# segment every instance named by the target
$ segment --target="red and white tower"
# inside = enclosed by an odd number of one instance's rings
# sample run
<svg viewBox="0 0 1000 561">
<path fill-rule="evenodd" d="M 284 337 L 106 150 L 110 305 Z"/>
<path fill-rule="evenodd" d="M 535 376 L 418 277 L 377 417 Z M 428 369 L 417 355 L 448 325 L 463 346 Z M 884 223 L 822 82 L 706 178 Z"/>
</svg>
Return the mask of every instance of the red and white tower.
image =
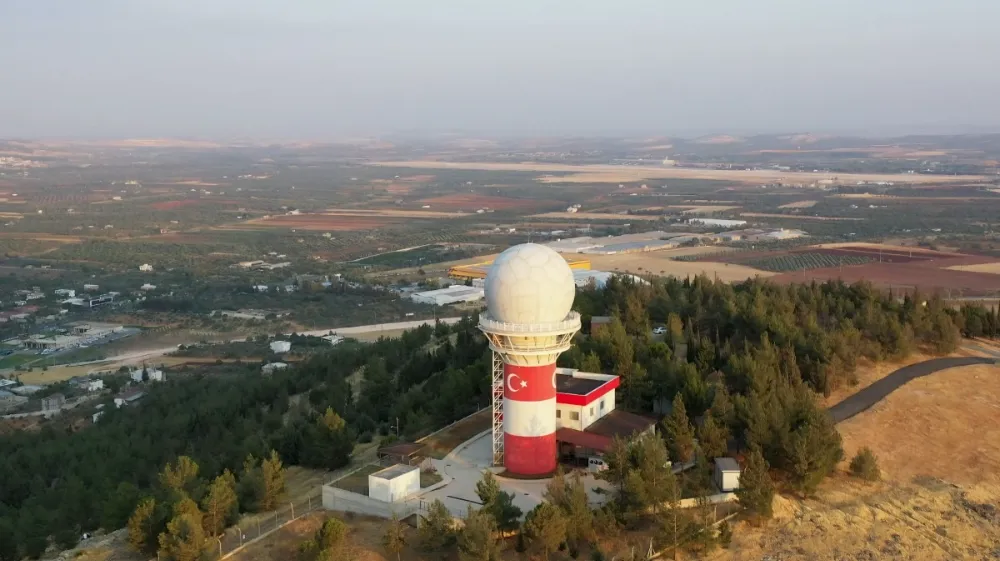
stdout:
<svg viewBox="0 0 1000 561">
<path fill-rule="evenodd" d="M 580 328 L 580 315 L 571 311 L 575 290 L 573 274 L 563 257 L 548 247 L 535 244 L 522 244 L 508 249 L 498 256 L 486 278 L 485 287 L 488 311 L 480 315 L 479 328 L 485 333 L 494 352 L 493 401 L 494 420 L 493 433 L 494 464 L 504 466 L 513 474 L 527 476 L 543 476 L 555 471 L 557 462 L 556 423 L 556 358 L 570 347 L 571 338 Z"/>
</svg>

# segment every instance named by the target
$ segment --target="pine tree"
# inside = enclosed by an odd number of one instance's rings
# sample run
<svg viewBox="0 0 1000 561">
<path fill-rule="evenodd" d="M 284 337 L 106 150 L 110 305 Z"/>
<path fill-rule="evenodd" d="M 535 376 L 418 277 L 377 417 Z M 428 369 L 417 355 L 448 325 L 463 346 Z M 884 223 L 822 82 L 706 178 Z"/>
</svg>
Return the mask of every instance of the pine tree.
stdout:
<svg viewBox="0 0 1000 561">
<path fill-rule="evenodd" d="M 453 517 L 444 504 L 438 498 L 428 507 L 428 513 L 423 519 L 418 529 L 418 539 L 421 549 L 430 552 L 440 552 L 447 547 L 453 544 L 455 540 L 454 522 Z"/>
<path fill-rule="evenodd" d="M 543 501 L 528 513 L 524 524 L 523 531 L 532 548 L 543 553 L 544 559 L 548 560 L 550 554 L 558 550 L 566 539 L 567 531 L 567 521 L 559 508 L 548 502 Z"/>
<path fill-rule="evenodd" d="M 167 463 L 159 475 L 159 482 L 166 488 L 176 493 L 183 494 L 196 499 L 201 498 L 197 496 L 199 483 L 198 476 L 199 466 L 189 456 L 181 456 L 177 458 L 176 463 Z"/>
<path fill-rule="evenodd" d="M 464 561 L 500 561 L 503 542 L 498 539 L 498 529 L 494 517 L 482 511 L 477 511 L 469 507 L 464 526 L 458 534 L 458 547 L 460 559 Z"/>
<path fill-rule="evenodd" d="M 814 410 L 804 423 L 791 433 L 786 450 L 788 466 L 792 476 L 793 485 L 804 495 L 811 495 L 826 476 L 832 471 L 843 456 L 840 435 L 836 431 L 827 415 Z"/>
<path fill-rule="evenodd" d="M 702 451 L 707 459 L 712 459 L 725 456 L 728 449 L 729 432 L 727 427 L 723 424 L 717 421 L 713 413 L 709 413 L 705 418 L 703 423 L 698 432 L 698 442 Z"/>
<path fill-rule="evenodd" d="M 405 545 L 406 541 L 403 525 L 396 514 L 393 513 L 388 527 L 383 537 L 383 545 L 390 554 L 395 554 L 397 561 L 399 561 L 401 551 Z"/>
<path fill-rule="evenodd" d="M 674 558 L 676 559 L 677 551 L 682 542 L 689 532 L 690 520 L 687 513 L 678 506 L 681 498 L 680 489 L 675 485 L 670 491 L 670 495 L 662 506 L 657 516 L 659 524 L 659 532 L 661 541 L 667 546 L 672 547 L 674 552 Z"/>
<path fill-rule="evenodd" d="M 493 503 L 501 492 L 499 484 L 494 475 L 490 470 L 485 470 L 481 479 L 475 486 L 475 491 L 481 502 L 484 507 L 489 504 Z"/>
<path fill-rule="evenodd" d="M 618 502 L 626 501 L 626 486 L 631 465 L 629 443 L 625 440 L 616 436 L 613 440 L 603 459 L 607 469 L 597 473 L 597 478 L 609 482 L 615 489 Z"/>
<path fill-rule="evenodd" d="M 580 365 L 580 370 L 586 372 L 600 373 L 603 369 L 600 358 L 595 351 L 591 351 L 583 357 L 583 359 Z"/>
<path fill-rule="evenodd" d="M 210 536 L 216 536 L 222 533 L 238 512 L 238 499 L 236 493 L 236 479 L 229 470 L 225 470 L 223 474 L 217 477 L 210 486 L 201 506 L 204 514 L 203 521 L 206 534 Z"/>
<path fill-rule="evenodd" d="M 159 559 L 166 561 L 200 561 L 206 554 L 206 539 L 201 519 L 196 513 L 187 512 L 175 516 L 167 525 L 167 530 L 159 535 Z"/>
<path fill-rule="evenodd" d="M 768 472 L 769 466 L 758 447 L 754 447 L 749 456 L 745 467 L 740 475 L 740 487 L 736 491 L 737 498 L 740 504 L 758 520 L 771 518 L 773 512 L 772 505 L 775 492 L 773 483 Z"/>
<path fill-rule="evenodd" d="M 282 465 L 281 460 L 276 451 L 272 450 L 269 457 L 261 463 L 261 479 L 262 485 L 260 506 L 262 510 L 267 511 L 274 510 L 285 493 L 285 469 Z"/>
<path fill-rule="evenodd" d="M 506 533 L 517 529 L 519 525 L 518 520 L 523 512 L 513 504 L 513 495 L 501 490 L 493 473 L 487 470 L 476 486 L 476 492 L 483 504 L 482 512 L 492 516 L 501 533 Z"/>
<path fill-rule="evenodd" d="M 676 393 L 674 399 L 671 413 L 664 421 L 664 437 L 667 441 L 671 460 L 684 463 L 692 459 L 694 451 L 694 431 L 690 423 L 681 393 Z"/>
<path fill-rule="evenodd" d="M 144 498 L 137 506 L 127 523 L 128 537 L 128 541 L 133 550 L 140 553 L 150 554 L 156 550 L 155 534 L 153 533 L 154 515 L 156 508 L 156 501 L 152 498 Z"/>
</svg>

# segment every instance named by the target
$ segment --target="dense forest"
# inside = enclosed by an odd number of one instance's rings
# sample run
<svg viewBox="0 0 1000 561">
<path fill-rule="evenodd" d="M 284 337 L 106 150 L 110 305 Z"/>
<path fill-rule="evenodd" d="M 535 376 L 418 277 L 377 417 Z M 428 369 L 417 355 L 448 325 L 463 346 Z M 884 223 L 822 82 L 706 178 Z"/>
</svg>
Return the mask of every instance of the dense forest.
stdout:
<svg viewBox="0 0 1000 561">
<path fill-rule="evenodd" d="M 140 502 L 155 494 L 158 470 L 183 454 L 198 464 L 205 482 L 229 472 L 239 473 L 248 455 L 264 459 L 273 448 L 285 464 L 333 469 L 347 464 L 354 443 L 387 435 L 398 417 L 402 438 L 416 438 L 488 404 L 490 355 L 473 316 L 453 326 L 427 326 L 404 333 L 400 338 L 365 344 L 348 342 L 304 360 L 294 368 L 264 377 L 256 366 L 235 367 L 231 374 L 178 376 L 151 389 L 137 408 L 110 409 L 95 425 L 73 433 L 46 428 L 36 433 L 17 433 L 0 438 L 0 543 L 13 539 L 18 555 L 39 556 L 49 537 L 62 534 L 61 547 L 75 542 L 67 533 L 122 527 Z M 996 328 L 996 313 L 971 306 L 955 312 L 934 298 L 888 296 L 868 285 L 835 283 L 780 286 L 757 280 L 731 285 L 700 278 L 681 280 L 666 278 L 646 284 L 614 279 L 603 288 L 580 289 L 574 306 L 584 316 L 613 315 L 612 321 L 593 334 L 581 334 L 559 363 L 587 370 L 613 372 L 623 377 L 619 407 L 643 413 L 667 415 L 662 427 L 669 456 L 685 461 L 694 455 L 694 436 L 706 456 L 720 455 L 730 442 L 761 455 L 761 462 L 786 473 L 791 487 L 808 495 L 841 458 L 840 440 L 827 415 L 816 404 L 815 396 L 854 382 L 853 373 L 859 360 L 899 359 L 918 347 L 937 354 L 953 351 L 973 317 L 979 331 Z M 668 326 L 664 340 L 650 336 L 653 323 Z M 0 552 L 0 561 L 15 559 Z"/>
<path fill-rule="evenodd" d="M 296 369 L 260 376 L 259 365 L 237 367 L 229 374 L 174 376 L 167 382 L 150 387 L 137 408 L 109 408 L 95 425 L 75 432 L 44 428 L 39 432 L 19 432 L 0 438 L 0 542 L 14 545 L 22 554 L 38 558 L 50 536 L 60 536 L 61 547 L 73 544 L 82 531 L 122 527 L 140 500 L 154 492 L 160 468 L 184 454 L 198 463 L 201 475 L 210 480 L 227 470 L 238 474 L 248 455 L 263 458 L 274 448 L 285 463 L 332 469 L 346 465 L 355 441 L 388 433 L 389 419 L 399 417 L 404 437 L 417 437 L 480 408 L 489 386 L 487 347 L 470 318 L 451 327 L 441 324 L 409 331 L 400 338 L 367 344 L 345 343 L 301 363 Z M 352 394 L 348 377 L 362 375 L 358 393 Z"/>
</svg>

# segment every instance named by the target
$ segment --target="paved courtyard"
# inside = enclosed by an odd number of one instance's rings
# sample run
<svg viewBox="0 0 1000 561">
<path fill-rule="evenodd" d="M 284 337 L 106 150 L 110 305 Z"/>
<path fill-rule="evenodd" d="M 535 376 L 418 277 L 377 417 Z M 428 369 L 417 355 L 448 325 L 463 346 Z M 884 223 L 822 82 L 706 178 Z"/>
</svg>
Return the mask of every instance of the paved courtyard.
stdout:
<svg viewBox="0 0 1000 561">
<path fill-rule="evenodd" d="M 469 506 L 477 509 L 481 506 L 474 487 L 481 479 L 484 471 L 488 469 L 497 473 L 503 469 L 491 467 L 492 452 L 490 432 L 484 432 L 462 444 L 442 460 L 431 460 L 434 466 L 444 479 L 442 487 L 421 494 L 420 499 L 425 503 L 429 503 L 437 499 L 441 500 L 454 515 L 464 516 Z M 526 513 L 542 501 L 544 490 L 550 479 L 525 481 L 497 477 L 501 488 L 514 495 L 514 504 Z M 587 473 L 583 479 L 591 504 L 598 505 L 607 500 L 608 494 L 594 492 L 595 487 L 609 491 L 610 487 L 606 482 L 595 479 L 592 474 Z"/>
</svg>

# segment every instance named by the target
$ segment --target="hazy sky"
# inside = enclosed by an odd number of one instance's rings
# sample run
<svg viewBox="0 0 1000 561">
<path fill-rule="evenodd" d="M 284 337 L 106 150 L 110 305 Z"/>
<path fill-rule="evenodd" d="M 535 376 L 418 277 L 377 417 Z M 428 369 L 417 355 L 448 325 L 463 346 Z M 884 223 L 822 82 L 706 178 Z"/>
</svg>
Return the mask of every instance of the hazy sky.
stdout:
<svg viewBox="0 0 1000 561">
<path fill-rule="evenodd" d="M 987 0 L 221 0 L 0 0 L 0 136 L 169 136 L 327 139 L 349 134 L 457 130 L 525 134 L 616 133 L 681 134 L 708 131 L 825 131 L 888 132 L 974 128 L 1000 131 L 1000 2 Z"/>
</svg>

